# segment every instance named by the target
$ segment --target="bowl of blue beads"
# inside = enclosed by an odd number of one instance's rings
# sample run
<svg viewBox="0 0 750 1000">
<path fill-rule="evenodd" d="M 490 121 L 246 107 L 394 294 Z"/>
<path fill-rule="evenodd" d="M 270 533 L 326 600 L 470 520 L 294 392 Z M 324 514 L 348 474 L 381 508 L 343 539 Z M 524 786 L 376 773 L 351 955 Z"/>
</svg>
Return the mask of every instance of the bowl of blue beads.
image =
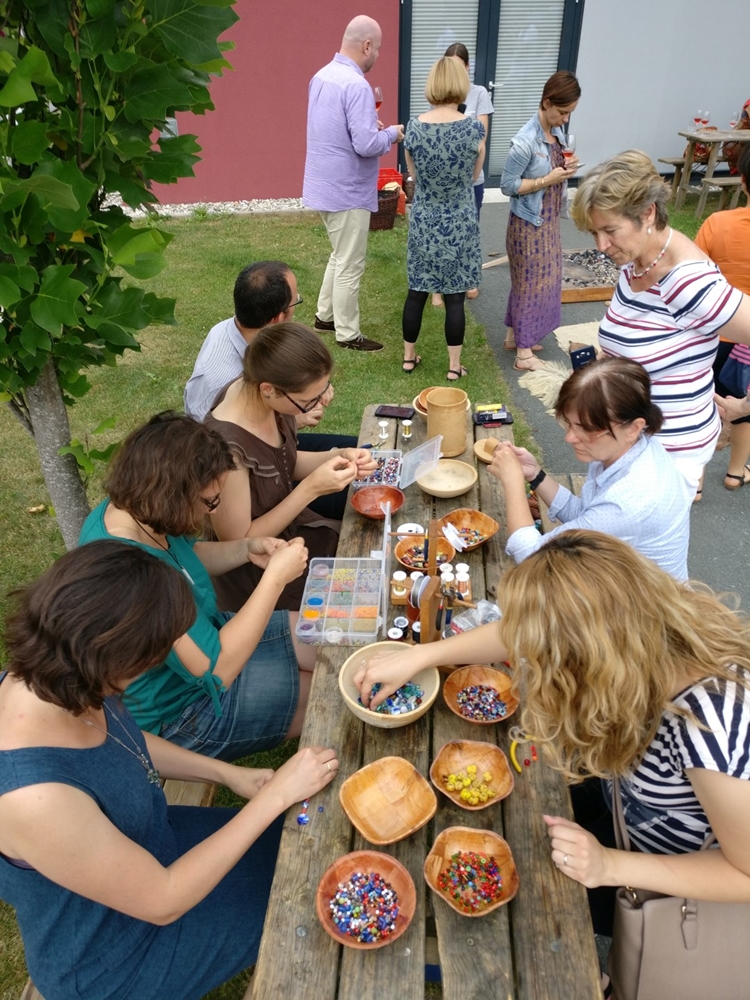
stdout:
<svg viewBox="0 0 750 1000">
<path fill-rule="evenodd" d="M 437 668 L 427 668 L 421 671 L 374 710 L 367 708 L 362 704 L 359 690 L 354 682 L 354 678 L 361 669 L 367 666 L 372 658 L 382 653 L 406 652 L 403 642 L 385 641 L 364 646 L 352 654 L 342 666 L 339 675 L 339 687 L 343 700 L 351 712 L 363 722 L 381 728 L 399 728 L 417 720 L 427 712 L 434 702 L 440 689 L 440 677 Z M 379 690 L 379 685 L 374 685 L 373 694 Z"/>
<path fill-rule="evenodd" d="M 358 950 L 374 950 L 391 943 L 403 934 L 413 919 L 417 901 L 415 885 L 407 869 L 393 857 L 381 852 L 365 850 L 350 853 L 336 860 L 325 872 L 318 886 L 316 897 L 316 911 L 323 928 L 338 943 Z"/>
<path fill-rule="evenodd" d="M 512 689 L 513 679 L 503 671 L 486 665 L 475 664 L 453 670 L 446 679 L 443 690 L 444 699 L 447 705 L 455 714 L 471 723 L 486 725 L 504 721 L 518 709 L 519 701 Z"/>
</svg>

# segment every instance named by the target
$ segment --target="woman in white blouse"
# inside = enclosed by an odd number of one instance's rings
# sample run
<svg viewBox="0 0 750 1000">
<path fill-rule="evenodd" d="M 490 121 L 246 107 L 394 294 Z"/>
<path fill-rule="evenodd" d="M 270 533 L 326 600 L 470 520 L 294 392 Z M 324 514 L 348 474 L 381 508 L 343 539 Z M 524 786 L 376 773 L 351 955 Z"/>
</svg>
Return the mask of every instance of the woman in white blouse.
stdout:
<svg viewBox="0 0 750 1000">
<path fill-rule="evenodd" d="M 663 418 L 660 410 L 651 400 L 649 375 L 642 366 L 628 359 L 611 357 L 595 361 L 573 372 L 562 386 L 555 408 L 556 417 L 566 429 L 565 439 L 580 461 L 589 462 L 589 475 L 579 498 L 544 472 L 533 454 L 504 441 L 497 446 L 487 471 L 503 483 L 506 499 L 508 542 L 506 551 L 519 563 L 555 535 L 574 528 L 600 531 L 621 538 L 679 580 L 686 580 L 691 493 L 673 460 L 653 436 L 660 430 Z M 550 518 L 563 523 L 545 536 L 538 533 L 527 502 L 526 483 L 549 508 Z"/>
</svg>

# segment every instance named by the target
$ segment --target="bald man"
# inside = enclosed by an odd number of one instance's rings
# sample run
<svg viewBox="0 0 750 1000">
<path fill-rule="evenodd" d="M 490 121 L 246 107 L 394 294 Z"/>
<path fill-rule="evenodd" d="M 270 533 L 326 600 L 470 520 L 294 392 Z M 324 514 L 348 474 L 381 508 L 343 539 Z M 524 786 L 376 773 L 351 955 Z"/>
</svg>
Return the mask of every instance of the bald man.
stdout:
<svg viewBox="0 0 750 1000">
<path fill-rule="evenodd" d="M 366 352 L 382 351 L 384 345 L 361 335 L 358 297 L 364 268 L 371 211 L 377 211 L 378 158 L 403 139 L 404 125 L 384 127 L 377 119 L 373 93 L 365 77 L 377 60 L 382 38 L 380 26 L 371 18 L 360 14 L 346 28 L 339 53 L 312 78 L 309 87 L 307 150 L 303 191 L 304 205 L 319 211 L 328 233 L 332 250 L 318 298 L 315 328 L 319 331 L 334 331 L 339 347 Z"/>
</svg>

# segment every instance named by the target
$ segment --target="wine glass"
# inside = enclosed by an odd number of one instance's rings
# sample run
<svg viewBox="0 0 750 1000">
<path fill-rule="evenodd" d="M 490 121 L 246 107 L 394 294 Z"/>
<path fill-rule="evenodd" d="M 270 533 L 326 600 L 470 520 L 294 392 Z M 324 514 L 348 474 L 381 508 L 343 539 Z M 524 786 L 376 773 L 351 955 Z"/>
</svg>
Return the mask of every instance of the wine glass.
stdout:
<svg viewBox="0 0 750 1000">
<path fill-rule="evenodd" d="M 734 129 L 738 122 L 740 117 L 740 113 L 736 111 L 736 112 L 731 113 L 729 120 L 730 129 Z"/>
<path fill-rule="evenodd" d="M 699 109 L 695 113 L 693 117 L 694 126 L 697 130 L 700 127 L 703 115 L 703 111 Z"/>
<path fill-rule="evenodd" d="M 562 151 L 564 159 L 566 162 L 573 157 L 576 149 L 576 136 L 572 133 L 567 133 L 563 140 L 562 147 Z"/>
<path fill-rule="evenodd" d="M 709 124 L 710 120 L 710 110 L 703 110 L 701 118 L 701 125 L 705 128 Z"/>
<path fill-rule="evenodd" d="M 383 101 L 382 89 L 378 86 L 373 87 L 376 111 L 379 111 Z"/>
</svg>

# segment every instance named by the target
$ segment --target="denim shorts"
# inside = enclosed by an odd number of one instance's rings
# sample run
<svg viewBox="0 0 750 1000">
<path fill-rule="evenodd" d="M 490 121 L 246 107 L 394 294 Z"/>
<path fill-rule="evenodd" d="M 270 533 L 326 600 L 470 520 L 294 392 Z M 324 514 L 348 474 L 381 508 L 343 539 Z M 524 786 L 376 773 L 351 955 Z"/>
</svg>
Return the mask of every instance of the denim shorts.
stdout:
<svg viewBox="0 0 750 1000">
<path fill-rule="evenodd" d="M 216 718 L 211 698 L 203 696 L 187 707 L 175 721 L 163 726 L 159 734 L 164 739 L 195 752 L 230 762 L 253 753 L 275 747 L 284 740 L 296 711 L 299 695 L 299 681 L 298 666 L 294 650 L 288 612 L 276 611 L 272 615 L 256 649 L 228 689 L 219 695 L 223 716 Z"/>
</svg>

